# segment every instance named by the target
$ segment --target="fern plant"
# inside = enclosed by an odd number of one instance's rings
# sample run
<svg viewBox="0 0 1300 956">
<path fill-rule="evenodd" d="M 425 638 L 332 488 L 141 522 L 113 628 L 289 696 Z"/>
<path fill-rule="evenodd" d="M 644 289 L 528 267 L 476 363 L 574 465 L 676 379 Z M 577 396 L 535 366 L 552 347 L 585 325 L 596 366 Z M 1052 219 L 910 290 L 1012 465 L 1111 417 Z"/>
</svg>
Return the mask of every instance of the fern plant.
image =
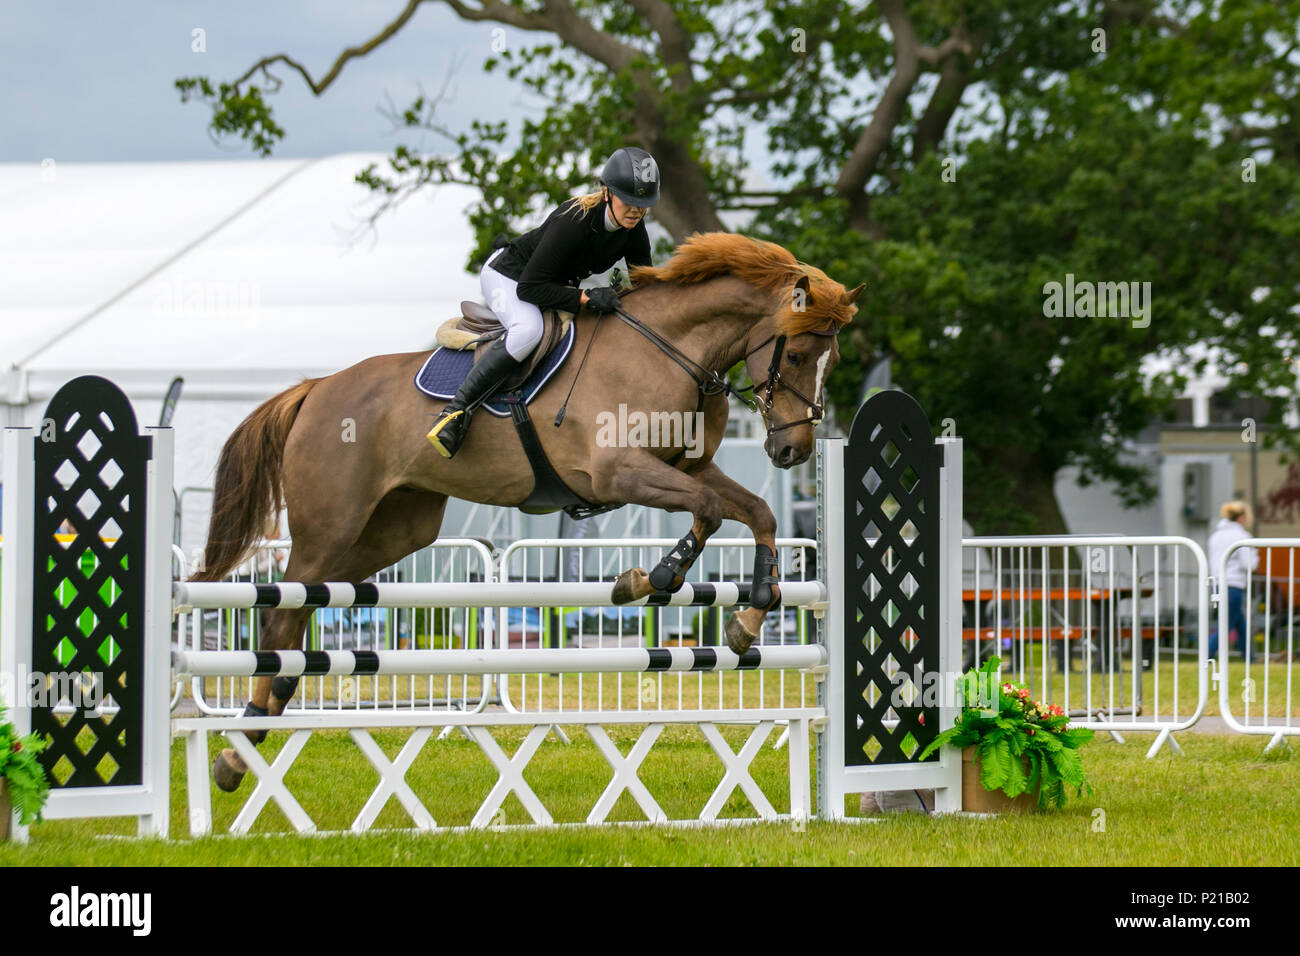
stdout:
<svg viewBox="0 0 1300 956">
<path fill-rule="evenodd" d="M 12 723 L 5 720 L 6 707 L 0 701 L 0 778 L 7 783 L 11 801 L 22 825 L 40 821 L 42 812 L 50 791 L 49 781 L 37 758 L 47 745 L 40 735 L 34 733 L 19 738 Z"/>
<path fill-rule="evenodd" d="M 1067 788 L 1074 789 L 1076 796 L 1092 795 L 1093 789 L 1086 777 L 1078 748 L 1093 738 L 1091 729 L 1069 727 L 1068 718 L 1060 707 L 1033 700 L 1030 691 L 1023 684 L 1000 681 L 1000 660 L 996 656 L 964 675 L 959 686 L 963 706 L 954 726 L 940 733 L 921 754 L 922 760 L 946 744 L 961 748 L 976 746 L 981 767 L 981 783 L 987 791 L 1000 790 L 1012 799 L 1037 787 L 1039 807 L 1063 807 L 1067 798 Z M 997 704 L 993 707 L 995 687 Z"/>
</svg>

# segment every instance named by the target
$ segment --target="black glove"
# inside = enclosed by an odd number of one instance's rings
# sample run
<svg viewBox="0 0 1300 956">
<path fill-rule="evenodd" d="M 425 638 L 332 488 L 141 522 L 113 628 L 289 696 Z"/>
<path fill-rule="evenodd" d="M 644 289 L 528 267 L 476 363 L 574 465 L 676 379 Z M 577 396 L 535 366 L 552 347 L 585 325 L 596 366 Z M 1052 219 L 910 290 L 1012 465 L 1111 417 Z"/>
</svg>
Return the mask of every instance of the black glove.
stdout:
<svg viewBox="0 0 1300 956">
<path fill-rule="evenodd" d="M 616 290 L 609 286 L 604 286 L 587 289 L 588 300 L 587 305 L 595 311 L 605 313 L 614 311 L 619 307 L 620 299 Z"/>
</svg>

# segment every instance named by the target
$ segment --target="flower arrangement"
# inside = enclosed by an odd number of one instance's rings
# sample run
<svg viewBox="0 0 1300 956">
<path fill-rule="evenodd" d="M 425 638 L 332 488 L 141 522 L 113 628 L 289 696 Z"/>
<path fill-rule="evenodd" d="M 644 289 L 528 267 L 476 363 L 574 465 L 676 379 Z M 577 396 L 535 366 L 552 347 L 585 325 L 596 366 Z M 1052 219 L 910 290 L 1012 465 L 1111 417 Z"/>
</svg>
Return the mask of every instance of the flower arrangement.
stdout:
<svg viewBox="0 0 1300 956">
<path fill-rule="evenodd" d="M 1000 682 L 1000 658 L 994 657 L 964 675 L 959 686 L 963 707 L 954 727 L 945 730 L 921 753 L 921 760 L 945 745 L 977 748 L 982 786 L 989 791 L 1000 790 L 1010 799 L 1038 787 L 1038 806 L 1064 806 L 1067 786 L 1074 788 L 1077 796 L 1094 792 L 1086 777 L 1077 748 L 1094 737 L 1091 729 L 1069 727 L 1067 714 L 1058 706 L 1033 700 L 1030 690 L 1020 683 Z M 997 707 L 993 705 L 992 689 L 997 687 Z"/>
<path fill-rule="evenodd" d="M 20 823 L 24 825 L 41 820 L 41 814 L 50 791 L 49 781 L 37 758 L 47 745 L 40 735 L 34 734 L 18 737 L 13 724 L 5 720 L 6 707 L 0 701 L 0 779 L 7 783 L 13 806 L 19 813 Z"/>
</svg>

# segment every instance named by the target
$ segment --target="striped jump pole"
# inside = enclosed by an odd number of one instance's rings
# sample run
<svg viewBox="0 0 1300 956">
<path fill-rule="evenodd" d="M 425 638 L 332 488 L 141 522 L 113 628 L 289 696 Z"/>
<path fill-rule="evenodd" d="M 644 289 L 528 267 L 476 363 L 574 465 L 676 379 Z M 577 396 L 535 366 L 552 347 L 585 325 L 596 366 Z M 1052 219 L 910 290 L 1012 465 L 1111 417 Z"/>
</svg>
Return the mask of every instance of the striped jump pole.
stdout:
<svg viewBox="0 0 1300 956">
<path fill-rule="evenodd" d="M 535 582 L 492 583 L 293 583 L 263 584 L 228 582 L 176 582 L 173 586 L 173 606 L 178 611 L 196 608 L 218 609 L 282 608 L 286 609 L 368 607 L 409 608 L 558 607 L 612 607 L 612 583 L 557 583 Z M 750 586 L 747 582 L 686 583 L 676 593 L 659 592 L 621 606 L 708 607 L 729 607 L 749 604 Z M 819 581 L 785 581 L 780 584 L 783 605 L 817 608 L 826 606 L 826 587 Z"/>
<path fill-rule="evenodd" d="M 215 651 L 173 652 L 173 670 L 176 676 L 209 677 L 390 676 L 461 675 L 553 673 L 625 673 L 704 672 L 748 670 L 810 669 L 824 667 L 828 659 L 824 646 L 814 645 L 754 647 L 739 656 L 726 647 L 709 648 L 687 647 L 658 648 L 449 650 L 349 651 Z"/>
</svg>

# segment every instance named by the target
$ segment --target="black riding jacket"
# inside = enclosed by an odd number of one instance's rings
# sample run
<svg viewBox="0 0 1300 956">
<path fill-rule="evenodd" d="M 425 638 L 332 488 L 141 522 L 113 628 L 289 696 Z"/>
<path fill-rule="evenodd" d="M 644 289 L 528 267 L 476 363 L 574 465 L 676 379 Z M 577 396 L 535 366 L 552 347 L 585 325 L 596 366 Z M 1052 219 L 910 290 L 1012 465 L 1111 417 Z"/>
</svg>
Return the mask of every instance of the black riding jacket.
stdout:
<svg viewBox="0 0 1300 956">
<path fill-rule="evenodd" d="M 607 201 L 602 200 L 583 215 L 571 209 L 571 201 L 567 201 L 555 209 L 541 225 L 511 241 L 490 267 L 517 281 L 517 295 L 521 300 L 535 304 L 542 310 L 557 309 L 578 313 L 581 307 L 581 294 L 576 285 L 589 276 L 606 271 L 623 257 L 630 266 L 652 264 L 650 245 L 644 218 L 632 229 L 620 228 L 609 232 L 605 227 Z"/>
</svg>

